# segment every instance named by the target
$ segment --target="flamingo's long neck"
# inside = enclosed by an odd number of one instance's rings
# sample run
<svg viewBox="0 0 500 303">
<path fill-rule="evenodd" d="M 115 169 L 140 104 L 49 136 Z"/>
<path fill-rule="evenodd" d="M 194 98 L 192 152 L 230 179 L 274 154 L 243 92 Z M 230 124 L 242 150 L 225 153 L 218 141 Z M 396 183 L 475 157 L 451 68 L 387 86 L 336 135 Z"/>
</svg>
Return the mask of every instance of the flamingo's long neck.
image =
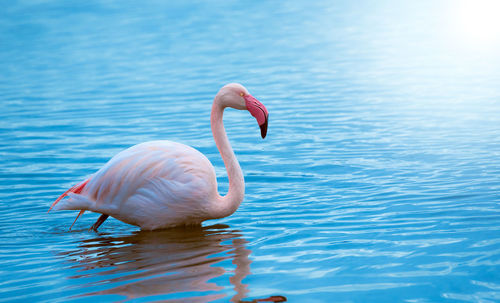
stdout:
<svg viewBox="0 0 500 303">
<path fill-rule="evenodd" d="M 229 188 L 228 193 L 224 196 L 217 195 L 217 210 L 215 215 L 219 218 L 227 216 L 235 212 L 243 200 L 244 196 L 245 187 L 243 174 L 238 161 L 229 142 L 223 123 L 223 113 L 225 106 L 221 101 L 221 100 L 217 95 L 212 105 L 211 118 L 211 127 L 214 139 L 225 165 L 227 171 L 229 182 Z"/>
</svg>

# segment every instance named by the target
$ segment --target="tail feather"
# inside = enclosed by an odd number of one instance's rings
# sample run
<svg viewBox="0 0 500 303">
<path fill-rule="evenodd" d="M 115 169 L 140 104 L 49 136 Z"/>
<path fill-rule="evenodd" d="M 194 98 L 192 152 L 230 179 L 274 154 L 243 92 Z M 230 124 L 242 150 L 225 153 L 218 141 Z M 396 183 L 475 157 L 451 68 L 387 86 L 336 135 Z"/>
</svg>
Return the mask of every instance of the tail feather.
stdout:
<svg viewBox="0 0 500 303">
<path fill-rule="evenodd" d="M 69 229 L 71 229 L 77 220 L 85 211 L 85 209 L 89 209 L 89 203 L 90 201 L 80 194 L 90 180 L 90 178 L 74 186 L 69 189 L 56 199 L 49 209 L 48 212 L 57 205 L 56 209 L 80 209 L 80 211 L 73 223 Z M 67 197 L 68 195 L 70 198 L 59 203 L 63 198 Z"/>
<path fill-rule="evenodd" d="M 56 199 L 49 209 L 48 212 L 65 197 L 69 195 L 71 193 L 80 194 L 84 188 L 90 180 L 90 178 L 83 182 L 76 185 L 72 187 L 66 191 L 60 196 Z"/>
<path fill-rule="evenodd" d="M 55 206 L 54 205 L 54 210 L 94 210 L 95 203 L 94 201 L 89 199 L 86 195 L 83 195 L 75 193 L 68 193 L 69 198 L 61 201 Z"/>
</svg>

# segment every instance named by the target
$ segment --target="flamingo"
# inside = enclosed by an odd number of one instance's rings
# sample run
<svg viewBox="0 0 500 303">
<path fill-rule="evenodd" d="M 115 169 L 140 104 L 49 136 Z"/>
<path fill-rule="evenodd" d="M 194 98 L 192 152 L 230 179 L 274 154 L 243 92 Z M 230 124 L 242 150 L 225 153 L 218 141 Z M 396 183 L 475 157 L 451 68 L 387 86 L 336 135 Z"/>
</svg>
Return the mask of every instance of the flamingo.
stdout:
<svg viewBox="0 0 500 303">
<path fill-rule="evenodd" d="M 137 226 L 142 230 L 153 230 L 188 225 L 198 225 L 205 220 L 223 218 L 234 213 L 243 200 L 245 188 L 243 173 L 227 137 L 223 123 L 223 112 L 226 107 L 249 111 L 259 124 L 262 138 L 266 137 L 268 122 L 268 112 L 265 106 L 250 94 L 243 85 L 235 83 L 231 83 L 222 87 L 214 98 L 211 111 L 211 128 L 215 143 L 221 155 L 228 175 L 229 187 L 227 194 L 223 197 L 218 193 L 216 176 L 214 168 L 210 162 L 201 152 L 187 145 L 166 140 L 153 141 L 137 144 L 115 155 L 100 169 L 87 179 L 69 189 L 56 199 L 48 210 L 81 210 L 70 228 L 86 210 L 102 214 L 89 230 L 97 231 L 98 227 L 110 216 L 129 224 Z"/>
</svg>

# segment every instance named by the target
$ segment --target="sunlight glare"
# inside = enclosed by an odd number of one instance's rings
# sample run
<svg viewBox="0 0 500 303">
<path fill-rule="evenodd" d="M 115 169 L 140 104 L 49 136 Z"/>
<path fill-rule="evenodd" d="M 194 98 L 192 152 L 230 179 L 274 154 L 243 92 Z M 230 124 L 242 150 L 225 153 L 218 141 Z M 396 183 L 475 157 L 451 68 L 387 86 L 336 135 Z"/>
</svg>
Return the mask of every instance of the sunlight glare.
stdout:
<svg viewBox="0 0 500 303">
<path fill-rule="evenodd" d="M 498 43 L 500 39 L 500 0 L 463 0 L 458 2 L 457 3 L 457 28 L 460 32 L 460 34 L 466 43 L 473 43 L 485 46 Z"/>
</svg>

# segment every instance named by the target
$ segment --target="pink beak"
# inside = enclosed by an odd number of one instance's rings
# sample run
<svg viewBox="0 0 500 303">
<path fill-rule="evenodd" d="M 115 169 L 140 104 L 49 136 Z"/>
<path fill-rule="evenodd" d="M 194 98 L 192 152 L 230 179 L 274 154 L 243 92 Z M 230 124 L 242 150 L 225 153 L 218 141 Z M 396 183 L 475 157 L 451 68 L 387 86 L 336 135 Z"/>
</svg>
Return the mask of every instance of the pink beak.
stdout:
<svg viewBox="0 0 500 303">
<path fill-rule="evenodd" d="M 268 119 L 269 114 L 266 108 L 262 103 L 252 96 L 250 95 L 245 95 L 244 97 L 247 109 L 251 114 L 254 118 L 255 117 L 259 125 L 261 130 L 261 134 L 262 138 L 265 138 L 267 133 Z"/>
</svg>

